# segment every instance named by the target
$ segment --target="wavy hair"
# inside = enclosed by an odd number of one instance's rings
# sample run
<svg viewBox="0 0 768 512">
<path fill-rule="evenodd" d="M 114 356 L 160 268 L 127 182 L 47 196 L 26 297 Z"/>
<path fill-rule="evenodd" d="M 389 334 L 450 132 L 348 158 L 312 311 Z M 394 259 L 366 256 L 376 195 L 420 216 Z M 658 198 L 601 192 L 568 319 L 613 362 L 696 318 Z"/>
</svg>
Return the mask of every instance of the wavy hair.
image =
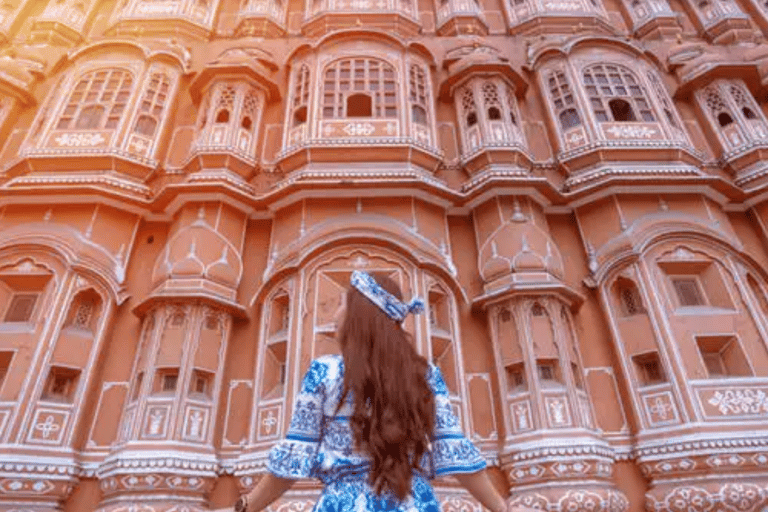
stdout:
<svg viewBox="0 0 768 512">
<path fill-rule="evenodd" d="M 339 409 L 349 393 L 353 394 L 354 408 L 350 421 L 356 447 L 373 459 L 368 481 L 378 495 L 386 489 L 402 500 L 410 493 L 413 470 L 420 470 L 419 464 L 426 451 L 434 430 L 435 416 L 435 403 L 432 391 L 427 381 L 428 361 L 416 352 L 411 337 L 398 322 L 389 318 L 382 310 L 353 287 L 346 294 L 346 313 L 338 332 L 338 337 L 344 362 L 344 374 L 343 389 Z M 378 285 L 402 301 L 401 289 L 391 278 L 377 277 Z"/>
</svg>

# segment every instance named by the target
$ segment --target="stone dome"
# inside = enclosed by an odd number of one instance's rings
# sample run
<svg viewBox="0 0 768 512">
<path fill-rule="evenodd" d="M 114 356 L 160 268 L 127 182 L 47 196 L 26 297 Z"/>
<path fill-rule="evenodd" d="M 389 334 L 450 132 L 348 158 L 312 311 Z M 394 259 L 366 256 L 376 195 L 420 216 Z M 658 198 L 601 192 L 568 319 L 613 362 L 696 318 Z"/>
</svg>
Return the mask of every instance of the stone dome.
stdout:
<svg viewBox="0 0 768 512">
<path fill-rule="evenodd" d="M 517 211 L 513 217 L 498 228 L 486 241 L 480 249 L 478 267 L 482 278 L 487 283 L 509 274 L 520 273 L 546 272 L 558 278 L 563 278 L 563 266 L 562 257 L 557 247 L 546 232 L 531 222 Z"/>
<path fill-rule="evenodd" d="M 179 230 L 170 240 L 156 262 L 153 274 L 153 282 L 157 284 L 164 279 L 180 279 L 203 278 L 231 288 L 237 288 L 242 274 L 242 265 L 239 253 L 226 239 L 212 228 L 202 219 L 198 219 L 191 224 Z"/>
</svg>

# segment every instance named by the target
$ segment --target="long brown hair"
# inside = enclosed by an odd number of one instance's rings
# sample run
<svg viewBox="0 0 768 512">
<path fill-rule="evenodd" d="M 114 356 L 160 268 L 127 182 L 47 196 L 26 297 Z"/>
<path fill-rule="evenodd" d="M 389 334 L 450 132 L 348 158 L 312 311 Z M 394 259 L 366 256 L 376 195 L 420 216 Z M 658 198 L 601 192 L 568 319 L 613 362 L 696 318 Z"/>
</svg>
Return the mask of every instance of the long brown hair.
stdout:
<svg viewBox="0 0 768 512">
<path fill-rule="evenodd" d="M 414 350 L 410 336 L 397 321 L 390 319 L 385 312 L 354 288 L 350 288 L 346 297 L 346 313 L 337 335 L 344 361 L 344 381 L 340 406 L 351 391 L 354 401 L 354 410 L 350 422 L 356 446 L 371 457 L 370 483 L 378 495 L 386 488 L 402 500 L 410 493 L 413 470 L 417 469 L 434 430 L 435 414 L 434 396 L 427 381 L 428 361 Z M 402 300 L 400 288 L 391 278 L 376 277 L 377 283 L 389 293 Z"/>
</svg>

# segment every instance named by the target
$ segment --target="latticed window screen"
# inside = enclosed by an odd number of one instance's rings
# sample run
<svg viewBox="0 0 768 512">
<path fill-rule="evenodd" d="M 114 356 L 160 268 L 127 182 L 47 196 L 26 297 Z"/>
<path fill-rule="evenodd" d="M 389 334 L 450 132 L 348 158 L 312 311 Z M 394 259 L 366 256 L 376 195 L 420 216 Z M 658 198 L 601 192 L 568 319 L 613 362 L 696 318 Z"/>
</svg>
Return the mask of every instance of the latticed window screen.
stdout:
<svg viewBox="0 0 768 512">
<path fill-rule="evenodd" d="M 623 312 L 626 316 L 630 316 L 644 313 L 645 312 L 639 291 L 634 284 L 627 283 L 620 286 L 619 291 Z"/>
<path fill-rule="evenodd" d="M 36 293 L 17 293 L 12 296 L 10 303 L 4 317 L 4 322 L 28 322 L 32 317 L 39 295 Z"/>
<path fill-rule="evenodd" d="M 292 102 L 292 108 L 293 116 L 292 125 L 297 126 L 306 122 L 307 118 L 307 107 L 309 100 L 309 92 L 310 78 L 308 66 L 302 65 L 298 73 L 294 88 Z"/>
<path fill-rule="evenodd" d="M 467 127 L 471 127 L 477 124 L 478 120 L 475 108 L 474 94 L 471 87 L 466 87 L 462 90 L 461 97 L 461 104 L 463 117 Z"/>
<path fill-rule="evenodd" d="M 583 75 L 584 84 L 593 111 L 598 121 L 635 121 L 654 122 L 655 118 L 645 92 L 635 76 L 630 70 L 622 66 L 614 65 L 598 64 L 585 69 Z"/>
<path fill-rule="evenodd" d="M 127 71 L 116 69 L 108 69 L 91 72 L 85 75 L 77 82 L 56 125 L 56 129 L 109 129 L 117 127 L 128 102 L 134 78 Z"/>
<path fill-rule="evenodd" d="M 753 102 L 746 91 L 740 86 L 734 84 L 729 87 L 729 91 L 734 101 L 738 106 L 745 119 L 748 120 L 758 119 Z"/>
<path fill-rule="evenodd" d="M 427 94 L 426 81 L 426 74 L 421 66 L 413 64 L 409 70 L 409 97 L 411 104 L 413 122 L 424 125 L 428 124 Z"/>
<path fill-rule="evenodd" d="M 705 301 L 697 281 L 696 277 L 679 277 L 672 279 L 672 281 L 680 306 L 684 307 L 689 306 L 696 306 L 705 305 Z"/>
<path fill-rule="evenodd" d="M 338 61 L 327 68 L 324 75 L 323 94 L 323 118 L 345 118 L 350 115 L 358 117 L 392 118 L 397 116 L 397 88 L 395 72 L 393 67 L 384 61 L 373 59 L 347 59 Z M 369 116 L 363 115 L 367 112 Z"/>
<path fill-rule="evenodd" d="M 256 92 L 249 88 L 243 100 L 243 106 L 242 108 L 240 125 L 244 130 L 252 131 L 254 126 L 254 121 L 258 113 L 259 105 L 259 101 Z"/>
<path fill-rule="evenodd" d="M 139 115 L 136 123 L 135 132 L 149 137 L 153 136 L 158 126 L 166 104 L 167 103 L 170 81 L 167 75 L 160 73 L 154 73 L 151 77 L 142 99 L 139 105 Z"/>
<path fill-rule="evenodd" d="M 498 89 L 495 83 L 487 82 L 482 85 L 483 100 L 486 111 L 487 119 L 491 121 L 502 119 L 502 106 L 499 97 Z"/>
<path fill-rule="evenodd" d="M 225 85 L 219 89 L 216 101 L 216 105 L 214 113 L 214 122 L 220 124 L 225 124 L 229 122 L 234 105 L 236 93 L 234 86 L 230 85 Z"/>
<path fill-rule="evenodd" d="M 680 130 L 680 125 L 675 114 L 673 106 L 666 91 L 662 85 L 656 73 L 652 71 L 648 71 L 647 76 L 650 84 L 653 89 L 657 99 L 662 106 L 666 118 L 670 125 Z"/>
<path fill-rule="evenodd" d="M 733 121 L 733 117 L 731 114 L 730 110 L 720 92 L 716 86 L 708 86 L 704 92 L 704 101 L 710 113 L 718 122 L 721 127 L 729 126 Z"/>
<path fill-rule="evenodd" d="M 580 117 L 577 111 L 574 97 L 567 79 L 565 73 L 561 71 L 551 72 L 548 78 L 548 85 L 556 115 L 562 129 L 566 130 L 581 125 Z"/>
<path fill-rule="evenodd" d="M 95 305 L 93 300 L 88 298 L 81 298 L 78 302 L 76 311 L 72 321 L 73 326 L 86 329 L 90 327 L 90 323 L 94 312 L 94 307 Z"/>
</svg>

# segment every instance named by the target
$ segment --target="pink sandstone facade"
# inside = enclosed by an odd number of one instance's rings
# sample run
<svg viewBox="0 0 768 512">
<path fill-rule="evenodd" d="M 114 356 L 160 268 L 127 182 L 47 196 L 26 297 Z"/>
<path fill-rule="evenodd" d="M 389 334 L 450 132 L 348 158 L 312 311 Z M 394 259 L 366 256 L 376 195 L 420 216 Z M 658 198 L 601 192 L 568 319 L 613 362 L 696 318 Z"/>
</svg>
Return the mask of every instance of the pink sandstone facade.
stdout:
<svg viewBox="0 0 768 512">
<path fill-rule="evenodd" d="M 410 295 L 426 297 L 429 313 L 406 321 L 420 352 L 441 366 L 464 429 L 486 455 L 497 485 L 517 500 L 550 512 L 761 512 L 768 503 L 768 2 L 753 0 L 5 0 L 0 12 L 0 511 L 193 512 L 228 505 L 262 476 L 269 447 L 286 431 L 297 383 L 312 358 L 336 351 L 332 318 L 354 268 L 394 276 Z M 475 511 L 481 507 L 448 479 L 436 483 L 444 512 Z M 319 487 L 303 481 L 271 508 L 276 512 L 307 512 Z"/>
</svg>

